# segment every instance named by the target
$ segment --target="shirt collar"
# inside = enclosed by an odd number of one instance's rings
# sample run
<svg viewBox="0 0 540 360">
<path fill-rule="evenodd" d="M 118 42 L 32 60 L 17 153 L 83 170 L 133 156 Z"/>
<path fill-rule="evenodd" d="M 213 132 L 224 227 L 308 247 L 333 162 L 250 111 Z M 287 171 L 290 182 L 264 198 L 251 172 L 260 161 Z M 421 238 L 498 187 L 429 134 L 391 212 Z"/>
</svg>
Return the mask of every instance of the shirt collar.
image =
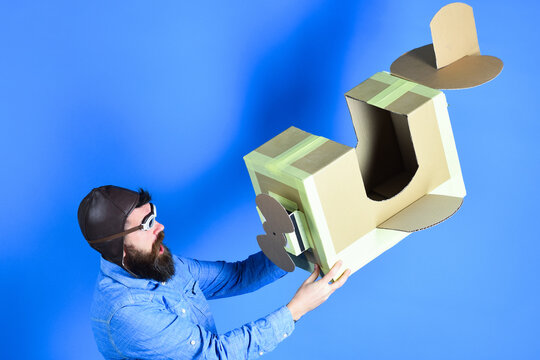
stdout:
<svg viewBox="0 0 540 360">
<path fill-rule="evenodd" d="M 142 289 L 155 288 L 158 282 L 154 280 L 136 278 L 121 267 L 113 263 L 108 261 L 101 257 L 101 261 L 100 266 L 101 272 L 106 276 L 124 285 L 129 288 L 138 288 Z"/>
</svg>

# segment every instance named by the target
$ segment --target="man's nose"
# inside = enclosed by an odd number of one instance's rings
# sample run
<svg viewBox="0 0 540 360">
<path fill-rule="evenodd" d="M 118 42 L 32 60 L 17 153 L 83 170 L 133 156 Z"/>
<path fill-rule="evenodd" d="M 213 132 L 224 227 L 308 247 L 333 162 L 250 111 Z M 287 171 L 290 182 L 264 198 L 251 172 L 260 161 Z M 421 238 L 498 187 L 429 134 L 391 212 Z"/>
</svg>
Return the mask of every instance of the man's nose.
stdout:
<svg viewBox="0 0 540 360">
<path fill-rule="evenodd" d="M 164 225 L 163 225 L 160 223 L 156 221 L 155 220 L 154 233 L 154 234 L 158 234 L 160 232 L 164 230 Z"/>
</svg>

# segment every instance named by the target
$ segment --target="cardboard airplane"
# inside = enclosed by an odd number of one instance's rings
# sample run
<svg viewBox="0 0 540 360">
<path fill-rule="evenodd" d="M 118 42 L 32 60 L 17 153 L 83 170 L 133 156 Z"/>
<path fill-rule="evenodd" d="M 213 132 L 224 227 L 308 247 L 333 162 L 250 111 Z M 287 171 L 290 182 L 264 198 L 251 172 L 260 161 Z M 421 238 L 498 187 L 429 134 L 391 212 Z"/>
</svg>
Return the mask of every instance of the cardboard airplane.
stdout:
<svg viewBox="0 0 540 360">
<path fill-rule="evenodd" d="M 413 50 L 401 56 L 390 66 L 391 73 L 380 71 L 345 94 L 358 141 L 355 149 L 291 127 L 259 147 L 244 157 L 257 196 L 256 203 L 266 234 L 257 237 L 260 247 L 272 261 L 286 271 L 293 271 L 296 266 L 312 272 L 315 262 L 325 274 L 339 259 L 343 261 L 342 271 L 349 267 L 353 273 L 412 233 L 436 225 L 453 215 L 460 207 L 466 193 L 444 94 L 439 89 L 453 89 L 477 86 L 494 78 L 502 69 L 502 62 L 495 57 L 480 55 L 472 8 L 464 3 L 452 3 L 440 9 L 430 23 L 433 43 Z"/>
</svg>

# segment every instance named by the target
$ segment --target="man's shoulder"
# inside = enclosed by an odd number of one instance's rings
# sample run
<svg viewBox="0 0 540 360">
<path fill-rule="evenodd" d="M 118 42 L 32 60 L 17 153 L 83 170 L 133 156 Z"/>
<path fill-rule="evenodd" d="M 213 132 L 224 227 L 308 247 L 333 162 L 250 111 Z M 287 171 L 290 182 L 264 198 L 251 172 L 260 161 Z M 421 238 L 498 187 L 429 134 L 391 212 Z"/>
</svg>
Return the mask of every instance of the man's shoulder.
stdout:
<svg viewBox="0 0 540 360">
<path fill-rule="evenodd" d="M 109 321 L 115 312 L 122 307 L 130 305 L 142 305 L 152 303 L 155 294 L 149 289 L 132 288 L 109 277 L 100 275 L 97 280 L 94 292 L 91 310 L 91 318 L 103 321 Z"/>
<path fill-rule="evenodd" d="M 199 260 L 192 258 L 182 256 L 174 255 L 173 253 L 173 258 L 175 265 L 175 273 L 176 271 L 175 277 L 180 277 L 185 281 L 189 281 L 192 279 L 197 277 L 200 271 L 200 264 Z"/>
<path fill-rule="evenodd" d="M 131 306 L 140 308 L 160 306 L 162 302 L 159 300 L 161 292 L 160 288 L 163 284 L 152 282 L 132 282 L 123 280 L 119 281 L 100 272 L 96 282 L 91 311 L 92 318 L 104 321 L 109 321 L 116 311 L 122 307 Z M 175 274 L 172 279 L 167 282 L 167 288 L 171 288 L 181 290 L 194 281 L 190 269 L 190 263 L 195 260 L 175 255 L 173 255 L 175 266 Z"/>
</svg>

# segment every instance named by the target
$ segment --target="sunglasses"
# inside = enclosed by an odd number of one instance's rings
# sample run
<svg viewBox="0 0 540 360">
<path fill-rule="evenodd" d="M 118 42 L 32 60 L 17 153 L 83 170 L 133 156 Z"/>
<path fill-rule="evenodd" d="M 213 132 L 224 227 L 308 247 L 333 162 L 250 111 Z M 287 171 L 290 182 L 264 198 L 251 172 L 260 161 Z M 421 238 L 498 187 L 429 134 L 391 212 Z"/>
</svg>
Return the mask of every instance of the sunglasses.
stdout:
<svg viewBox="0 0 540 360">
<path fill-rule="evenodd" d="M 87 242 L 91 243 L 99 243 L 111 240 L 128 234 L 136 231 L 141 230 L 147 231 L 153 228 L 155 224 L 155 219 L 157 215 L 157 211 L 154 204 L 150 203 L 151 209 L 150 213 L 144 217 L 140 225 L 136 226 L 125 231 L 121 233 L 116 234 L 99 239 L 90 241 Z"/>
</svg>

